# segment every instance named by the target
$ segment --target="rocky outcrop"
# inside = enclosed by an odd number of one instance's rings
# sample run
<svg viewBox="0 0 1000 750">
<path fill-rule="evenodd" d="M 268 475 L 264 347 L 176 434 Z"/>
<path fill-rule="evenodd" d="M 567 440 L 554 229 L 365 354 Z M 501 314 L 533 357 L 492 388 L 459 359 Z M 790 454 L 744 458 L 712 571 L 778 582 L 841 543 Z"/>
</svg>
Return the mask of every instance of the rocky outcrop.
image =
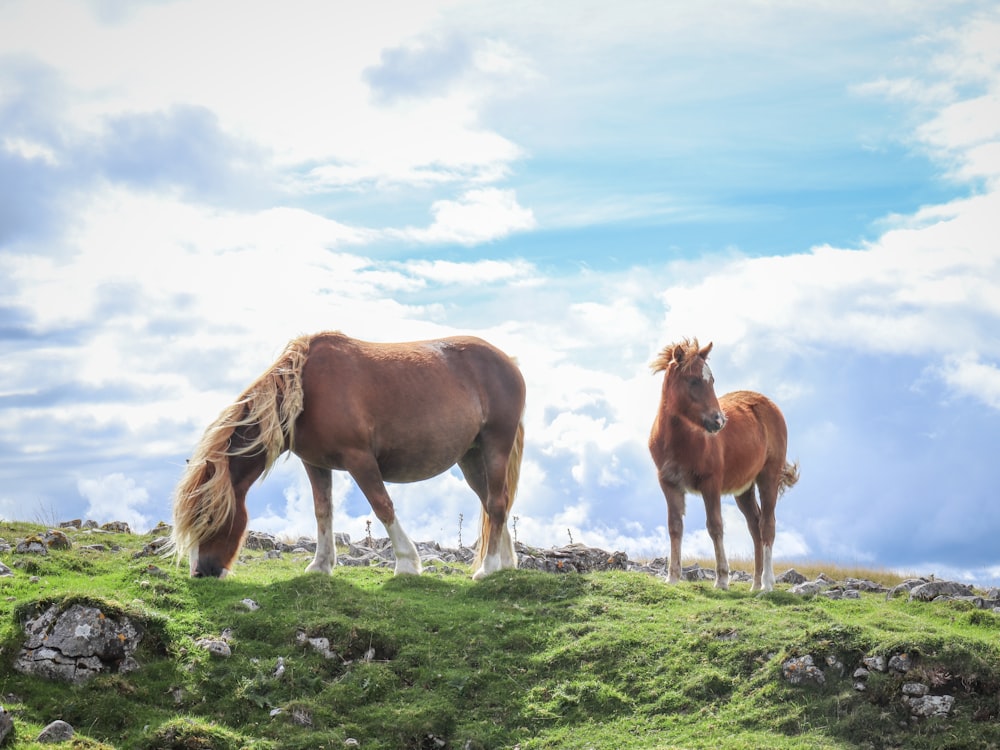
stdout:
<svg viewBox="0 0 1000 750">
<path fill-rule="evenodd" d="M 866 656 L 851 674 L 854 690 L 864 693 L 867 689 L 867 681 L 873 672 L 888 673 L 895 681 L 897 694 L 901 703 L 909 712 L 913 720 L 948 717 L 955 702 L 955 697 L 942 691 L 934 695 L 936 686 L 928 683 L 916 670 L 916 660 L 910 653 L 893 654 L 888 660 L 882 655 Z M 844 672 L 843 665 L 833 656 L 826 656 L 827 670 L 819 668 L 811 654 L 786 659 L 781 666 L 782 678 L 793 685 L 825 686 L 829 676 L 833 679 L 839 678 Z M 927 672 L 933 675 L 933 670 Z"/>
<path fill-rule="evenodd" d="M 143 628 L 128 617 L 104 614 L 99 608 L 82 604 L 74 604 L 64 611 L 54 604 L 40 615 L 27 621 L 24 626 L 26 639 L 14 664 L 16 670 L 23 673 L 80 684 L 103 672 L 128 672 L 137 669 L 138 665 L 133 656 L 143 636 Z"/>
</svg>

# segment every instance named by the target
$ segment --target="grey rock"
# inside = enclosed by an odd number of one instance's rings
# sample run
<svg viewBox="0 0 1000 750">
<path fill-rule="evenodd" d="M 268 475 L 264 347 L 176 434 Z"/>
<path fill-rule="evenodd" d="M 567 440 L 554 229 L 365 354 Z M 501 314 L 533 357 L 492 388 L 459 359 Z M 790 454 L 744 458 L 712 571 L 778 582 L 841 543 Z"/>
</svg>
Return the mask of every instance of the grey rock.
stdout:
<svg viewBox="0 0 1000 750">
<path fill-rule="evenodd" d="M 931 581 L 919 585 L 913 588 L 910 592 L 909 600 L 928 601 L 932 601 L 941 596 L 955 597 L 958 596 L 970 596 L 974 594 L 971 586 L 957 582 L 943 581 Z"/>
<path fill-rule="evenodd" d="M 825 674 L 815 664 L 812 655 L 803 655 L 805 656 L 791 658 L 782 663 L 782 675 L 789 683 L 795 685 L 806 684 L 825 685 Z"/>
<path fill-rule="evenodd" d="M 775 578 L 777 583 L 783 583 L 795 585 L 807 582 L 807 580 L 805 576 L 797 571 L 792 567 Z"/>
<path fill-rule="evenodd" d="M 0 746 L 4 745 L 8 738 L 13 736 L 14 726 L 13 718 L 8 710 L 4 706 L 0 705 Z"/>
<path fill-rule="evenodd" d="M 804 582 L 793 585 L 789 590 L 790 593 L 800 595 L 817 595 L 822 589 L 822 584 L 815 582 Z"/>
<path fill-rule="evenodd" d="M 885 656 L 881 655 L 875 655 L 877 656 L 864 657 L 862 661 L 867 669 L 878 672 L 885 672 L 887 668 L 887 662 Z"/>
<path fill-rule="evenodd" d="M 74 735 L 74 730 L 72 726 L 66 722 L 61 720 L 56 720 L 45 727 L 35 740 L 40 743 L 51 744 L 69 741 Z"/>
<path fill-rule="evenodd" d="M 143 636 L 143 629 L 128 617 L 119 618 L 107 616 L 96 607 L 75 604 L 62 613 L 56 604 L 25 624 L 26 640 L 14 664 L 14 668 L 23 673 L 81 684 L 101 672 L 129 672 L 138 668 L 133 655 Z"/>
<path fill-rule="evenodd" d="M 910 671 L 913 666 L 913 661 L 909 654 L 901 653 L 891 657 L 888 662 L 888 668 L 892 671 L 904 674 Z"/>
<path fill-rule="evenodd" d="M 944 717 L 948 716 L 954 703 L 954 697 L 949 695 L 942 695 L 938 696 L 930 695 L 915 697 L 903 697 L 904 704 L 908 706 L 913 716 L 921 718 L 940 717 Z"/>
<path fill-rule="evenodd" d="M 208 651 L 211 656 L 218 658 L 229 658 L 232 654 L 231 648 L 227 640 L 220 638 L 203 638 L 196 641 L 196 645 Z"/>
</svg>

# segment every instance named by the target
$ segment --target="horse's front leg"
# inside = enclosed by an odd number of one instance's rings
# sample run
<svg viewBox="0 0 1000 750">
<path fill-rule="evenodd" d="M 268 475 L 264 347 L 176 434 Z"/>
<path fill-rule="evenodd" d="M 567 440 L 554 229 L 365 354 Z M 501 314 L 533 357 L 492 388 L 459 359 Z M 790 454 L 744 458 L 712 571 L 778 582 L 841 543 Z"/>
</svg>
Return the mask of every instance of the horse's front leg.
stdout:
<svg viewBox="0 0 1000 750">
<path fill-rule="evenodd" d="M 382 523 L 390 540 L 396 560 L 395 567 L 395 574 L 421 574 L 422 565 L 417 548 L 404 530 L 396 517 L 392 501 L 386 489 L 377 463 L 374 456 L 365 456 L 352 463 L 348 470 L 369 502 L 376 516 Z"/>
<path fill-rule="evenodd" d="M 680 580 L 682 539 L 683 535 L 683 521 L 685 510 L 685 494 L 683 489 L 661 481 L 661 487 L 664 493 L 667 505 L 668 532 L 670 539 L 670 551 L 668 565 L 668 583 L 676 583 Z"/>
<path fill-rule="evenodd" d="M 723 540 L 723 521 L 721 507 L 721 492 L 714 488 L 706 488 L 702 493 L 706 511 L 706 524 L 708 532 L 713 542 L 716 561 L 716 573 L 715 588 L 723 590 L 729 590 L 729 568 Z"/>
<path fill-rule="evenodd" d="M 317 528 L 317 544 L 314 560 L 306 567 L 306 572 L 317 572 L 330 574 L 337 563 L 337 556 L 333 528 L 332 483 L 332 471 L 302 462 L 309 478 L 312 490 Z"/>
</svg>

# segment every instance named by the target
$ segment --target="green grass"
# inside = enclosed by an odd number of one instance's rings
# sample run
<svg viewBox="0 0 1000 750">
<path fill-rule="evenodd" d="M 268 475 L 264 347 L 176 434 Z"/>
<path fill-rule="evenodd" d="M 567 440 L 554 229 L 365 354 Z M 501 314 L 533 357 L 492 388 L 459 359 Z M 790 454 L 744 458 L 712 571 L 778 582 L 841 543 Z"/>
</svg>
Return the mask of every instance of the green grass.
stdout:
<svg viewBox="0 0 1000 750">
<path fill-rule="evenodd" d="M 928 604 L 865 594 L 859 601 L 751 593 L 745 583 L 723 593 L 701 584 L 668 585 L 656 578 L 638 573 L 558 574 L 506 570 L 475 584 L 464 574 L 396 578 L 383 569 L 338 568 L 332 576 L 304 575 L 305 557 L 270 560 L 251 554 L 227 581 L 193 579 L 163 559 L 132 558 L 148 537 L 110 536 L 121 552 L 56 551 L 45 557 L 3 555 L 16 577 L 0 579 L 0 702 L 15 715 L 17 748 L 38 748 L 32 741 L 45 724 L 60 717 L 75 726 L 78 737 L 64 748 L 340 748 L 353 737 L 364 750 L 406 748 L 596 748 L 1000 748 L 1000 616 L 958 604 Z M 144 667 L 134 674 L 101 676 L 81 687 L 30 679 L 10 669 L 23 637 L 19 621 L 44 604 L 68 600 L 94 602 L 141 619 L 148 631 L 137 659 Z M 902 652 L 915 656 L 918 676 L 936 680 L 957 699 L 951 717 L 912 722 L 898 700 L 900 678 L 874 674 L 865 693 L 855 692 L 850 675 L 864 655 Z M 793 687 L 779 678 L 782 660 L 808 652 L 818 661 L 832 655 L 847 665 L 846 675 L 821 687 Z M 213 659 L 194 642 L 232 628 L 232 658 Z M 326 637 L 339 658 L 327 659 L 296 637 Z M 0 523 L 0 537 L 12 540 L 40 529 L 34 525 Z M 163 579 L 147 572 L 150 561 L 166 571 Z M 69 532 L 77 545 L 93 541 L 81 532 Z M 256 612 L 240 604 L 247 597 L 261 604 Z M 280 658 L 285 672 L 273 677 Z"/>
</svg>

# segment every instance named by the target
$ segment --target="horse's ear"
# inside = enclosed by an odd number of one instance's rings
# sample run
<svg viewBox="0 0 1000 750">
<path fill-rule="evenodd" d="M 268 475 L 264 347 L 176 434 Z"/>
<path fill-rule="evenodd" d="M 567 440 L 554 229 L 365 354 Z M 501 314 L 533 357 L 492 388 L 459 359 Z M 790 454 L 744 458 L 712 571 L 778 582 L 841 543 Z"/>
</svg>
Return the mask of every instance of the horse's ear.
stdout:
<svg viewBox="0 0 1000 750">
<path fill-rule="evenodd" d="M 706 360 L 713 346 L 713 342 L 711 342 L 700 350 L 698 354 L 704 360 Z"/>
<path fill-rule="evenodd" d="M 679 365 L 684 362 L 685 354 L 684 348 L 679 344 L 674 347 L 672 354 L 672 361 Z"/>
</svg>

